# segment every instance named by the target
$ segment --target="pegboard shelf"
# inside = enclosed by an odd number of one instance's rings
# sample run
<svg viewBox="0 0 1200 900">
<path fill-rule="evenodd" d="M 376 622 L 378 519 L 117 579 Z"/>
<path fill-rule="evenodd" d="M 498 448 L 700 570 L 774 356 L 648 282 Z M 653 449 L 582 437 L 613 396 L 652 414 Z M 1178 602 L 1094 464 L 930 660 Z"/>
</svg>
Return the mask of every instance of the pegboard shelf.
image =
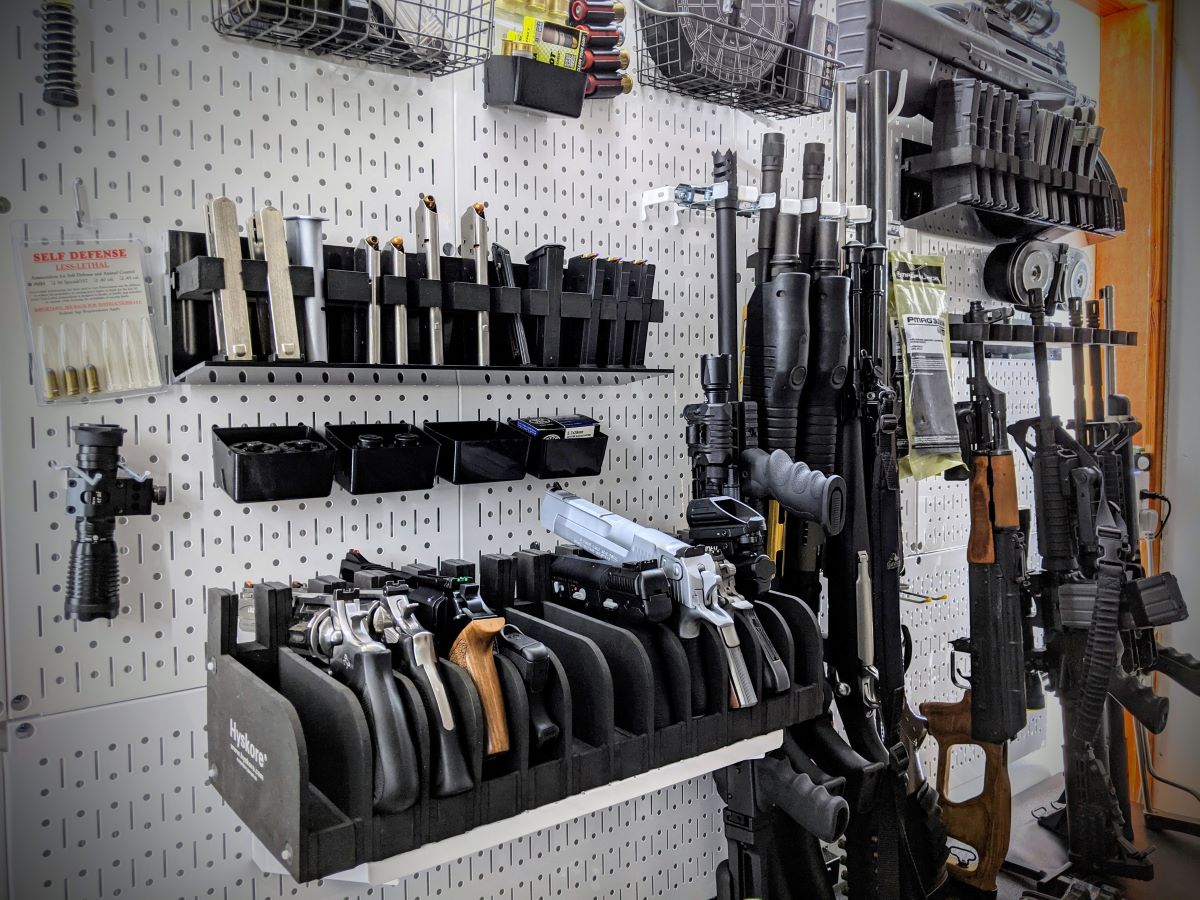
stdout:
<svg viewBox="0 0 1200 900">
<path fill-rule="evenodd" d="M 222 385 L 324 385 L 328 384 L 387 385 L 532 386 L 593 386 L 618 385 L 676 374 L 672 368 L 572 368 L 537 367 L 505 368 L 470 366 L 377 365 L 323 363 L 318 365 L 263 362 L 209 362 L 196 365 L 179 374 L 176 383 L 207 386 Z"/>
<path fill-rule="evenodd" d="M 414 873 L 476 854 L 501 843 L 559 825 L 744 760 L 759 758 L 782 745 L 782 731 L 773 731 L 599 787 L 594 788 L 499 821 L 483 825 L 451 838 L 426 844 L 412 850 L 328 876 L 324 880 L 376 885 L 393 883 Z M 269 874 L 286 874 L 288 870 L 252 835 L 251 856 L 262 871 Z"/>
</svg>

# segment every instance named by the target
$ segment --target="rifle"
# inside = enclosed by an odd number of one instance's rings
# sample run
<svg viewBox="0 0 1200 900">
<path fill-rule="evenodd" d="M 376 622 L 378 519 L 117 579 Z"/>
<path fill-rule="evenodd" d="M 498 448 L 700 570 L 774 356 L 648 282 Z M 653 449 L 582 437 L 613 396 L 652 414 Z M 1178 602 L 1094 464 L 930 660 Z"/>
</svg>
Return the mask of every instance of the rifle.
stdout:
<svg viewBox="0 0 1200 900">
<path fill-rule="evenodd" d="M 916 0 L 838 0 L 838 21 L 844 24 L 840 35 L 839 58 L 847 65 L 840 77 L 850 83 L 877 69 L 887 70 L 895 83 L 905 70 L 908 74 L 902 116 L 922 114 L 932 118 L 939 83 L 959 79 L 980 78 L 1020 95 L 1037 99 L 1045 109 L 1055 109 L 1076 102 L 1078 90 L 1067 78 L 1066 57 L 1062 42 L 1053 44 L 1037 41 L 1054 33 L 1060 18 L 1048 0 L 1017 3 L 994 0 L 929 7 Z"/>
<path fill-rule="evenodd" d="M 1151 667 L 1156 651 L 1152 628 L 1187 615 L 1174 578 L 1146 579 L 1138 563 L 1135 532 L 1110 494 L 1124 478 L 1118 473 L 1105 477 L 1104 454 L 1119 454 L 1138 427 L 1132 417 L 1087 423 L 1082 380 L 1082 352 L 1075 352 L 1076 419 L 1072 436 L 1053 415 L 1050 398 L 1046 319 L 1064 304 L 1079 318 L 1086 277 L 1076 251 L 1039 240 L 996 247 L 985 264 L 985 285 L 993 296 L 1029 313 L 1033 324 L 1033 347 L 1039 399 L 1037 416 L 1014 424 L 1008 429 L 1033 470 L 1041 571 L 1030 575 L 1031 591 L 1037 600 L 1038 622 L 1046 631 L 1046 647 L 1032 656 L 1061 700 L 1065 723 L 1066 806 L 1040 822 L 1067 839 L 1070 862 L 1084 870 L 1142 879 L 1154 876 L 1147 852 L 1134 847 L 1129 823 L 1128 786 L 1123 730 L 1113 696 L 1147 727 L 1164 727 L 1166 705 L 1132 676 Z"/>
<path fill-rule="evenodd" d="M 942 797 L 941 812 L 948 836 L 975 848 L 978 863 L 970 868 L 951 858 L 946 867 L 955 878 L 981 891 L 996 891 L 996 877 L 1008 851 L 1011 801 L 1007 768 L 1007 744 L 1026 724 L 1025 614 L 1026 540 L 1018 507 L 1014 458 L 1007 445 L 1006 396 L 987 381 L 984 340 L 968 340 L 970 399 L 955 406 L 965 466 L 946 472 L 946 480 L 969 480 L 971 521 L 967 550 L 969 579 L 970 637 L 952 641 L 953 652 L 970 653 L 971 673 L 963 699 L 955 703 L 923 703 L 920 708 L 939 747 L 937 790 Z M 947 798 L 952 747 L 963 744 L 979 746 L 985 758 L 985 790 L 972 799 L 954 803 Z M 1012 316 L 1008 307 L 988 309 L 973 300 L 963 323 L 984 327 Z M 953 659 L 950 674 L 955 684 L 961 684 Z"/>
</svg>

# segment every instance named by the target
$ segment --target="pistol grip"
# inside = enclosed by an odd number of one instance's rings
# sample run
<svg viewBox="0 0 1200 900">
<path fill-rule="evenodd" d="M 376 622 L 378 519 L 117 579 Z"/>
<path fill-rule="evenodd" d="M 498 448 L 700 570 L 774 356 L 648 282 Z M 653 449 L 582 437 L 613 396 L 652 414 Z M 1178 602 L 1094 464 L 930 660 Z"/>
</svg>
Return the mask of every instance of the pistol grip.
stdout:
<svg viewBox="0 0 1200 900">
<path fill-rule="evenodd" d="M 1011 805 L 1011 789 L 1008 771 L 1008 745 L 974 741 L 971 737 L 971 698 L 968 690 L 958 703 L 922 703 L 919 712 L 928 719 L 928 730 L 938 744 L 937 784 L 942 818 L 948 836 L 969 845 L 976 851 L 978 858 L 972 869 L 960 864 L 952 857 L 946 862 L 947 869 L 956 879 L 981 891 L 993 892 L 997 890 L 996 878 L 1007 853 L 1010 835 Z M 985 757 L 984 787 L 979 795 L 961 802 L 948 799 L 952 749 L 956 745 L 975 745 L 983 750 Z"/>
<path fill-rule="evenodd" d="M 392 668 L 390 651 L 381 646 L 377 650 L 347 653 L 332 668 L 360 699 L 366 719 L 373 749 L 374 763 L 374 809 L 381 813 L 395 813 L 408 809 L 418 798 L 420 790 L 418 778 L 419 767 L 411 735 L 413 734 Z"/>
<path fill-rule="evenodd" d="M 485 719 L 487 735 L 487 752 L 489 756 L 509 750 L 509 739 L 504 701 L 493 653 L 493 646 L 496 636 L 506 623 L 502 617 L 474 618 L 465 626 L 453 643 L 449 656 L 450 660 L 467 671 L 479 692 Z"/>
<path fill-rule="evenodd" d="M 544 690 L 528 692 L 529 709 L 531 730 L 535 750 L 540 750 L 558 737 L 560 733 L 559 727 L 551 718 L 545 704 Z"/>
</svg>

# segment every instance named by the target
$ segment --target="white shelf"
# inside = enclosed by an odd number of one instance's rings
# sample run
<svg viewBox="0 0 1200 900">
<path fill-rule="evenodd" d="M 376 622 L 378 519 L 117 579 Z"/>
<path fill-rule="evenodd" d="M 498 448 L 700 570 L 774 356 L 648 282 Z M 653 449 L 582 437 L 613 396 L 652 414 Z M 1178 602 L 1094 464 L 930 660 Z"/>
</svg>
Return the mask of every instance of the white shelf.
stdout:
<svg viewBox="0 0 1200 900">
<path fill-rule="evenodd" d="M 324 880 L 373 885 L 386 885 L 419 871 L 450 862 L 496 845 L 656 791 L 746 759 L 759 758 L 782 745 L 782 730 L 777 730 L 622 780 L 589 790 L 499 821 L 479 826 L 458 836 L 427 844 L 382 860 L 371 862 L 328 876 Z M 287 870 L 256 838 L 252 837 L 252 859 L 265 874 L 286 874 Z"/>
</svg>

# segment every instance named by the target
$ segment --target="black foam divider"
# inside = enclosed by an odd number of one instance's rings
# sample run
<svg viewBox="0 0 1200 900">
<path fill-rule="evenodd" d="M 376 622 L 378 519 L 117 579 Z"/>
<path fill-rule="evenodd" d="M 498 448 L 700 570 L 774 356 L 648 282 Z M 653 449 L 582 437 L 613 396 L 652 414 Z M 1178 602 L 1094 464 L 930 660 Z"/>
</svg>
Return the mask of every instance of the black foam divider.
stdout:
<svg viewBox="0 0 1200 900">
<path fill-rule="evenodd" d="M 450 797 L 430 797 L 428 803 L 427 826 L 427 840 L 432 841 L 453 836 L 478 824 L 478 817 L 476 789 L 481 782 L 484 735 L 484 718 L 479 694 L 467 672 L 449 660 L 438 660 L 438 669 L 449 696 L 459 742 L 470 771 L 473 787 L 471 791 Z M 431 709 L 429 715 L 435 715 Z"/>
<path fill-rule="evenodd" d="M 812 718 L 820 713 L 823 701 L 822 693 L 824 680 L 823 663 L 823 641 L 818 622 L 812 610 L 800 599 L 792 595 L 772 591 L 762 596 L 758 603 L 772 608 L 780 614 L 792 635 L 795 649 L 796 686 L 792 721 L 799 722 Z"/>
<path fill-rule="evenodd" d="M 722 638 L 715 627 L 707 623 L 701 623 L 697 647 L 700 664 L 699 674 L 693 664 L 688 667 L 692 682 L 697 681 L 697 673 L 704 698 L 703 706 L 699 710 L 693 705 L 692 713 L 693 749 L 698 754 L 719 748 L 729 743 L 728 713 L 730 697 L 729 667 Z M 698 693 L 693 683 L 693 704 Z"/>
<path fill-rule="evenodd" d="M 654 729 L 654 674 L 648 655 L 640 642 L 625 629 L 556 604 L 543 604 L 543 617 L 551 623 L 591 639 L 602 652 L 611 674 L 614 705 L 614 722 L 618 736 L 614 746 L 614 780 L 630 777 L 649 768 L 651 756 L 650 742 Z"/>
<path fill-rule="evenodd" d="M 798 689 L 803 686 L 797 683 L 795 645 L 791 632 L 781 614 L 772 607 L 756 601 L 755 608 L 764 630 L 780 655 L 791 681 L 789 688 L 783 692 L 768 694 L 762 698 L 763 709 L 762 720 L 764 730 L 769 731 L 785 727 L 793 723 L 796 713 L 796 697 Z"/>
<path fill-rule="evenodd" d="M 555 652 L 550 650 L 551 671 L 548 682 L 543 690 L 547 712 L 560 729 L 560 735 L 540 750 L 535 749 L 531 741 L 529 763 L 523 783 L 524 808 L 531 809 L 566 797 L 568 787 L 569 751 L 573 744 L 572 693 L 566 673 Z"/>
<path fill-rule="evenodd" d="M 521 775 L 528 767 L 529 731 L 529 707 L 524 685 L 515 666 L 508 660 L 496 654 L 495 661 L 504 700 L 509 737 L 508 751 L 484 759 L 482 778 L 476 793 L 479 803 L 479 822 L 491 822 L 510 817 L 522 810 Z"/>
<path fill-rule="evenodd" d="M 612 675 L 600 649 L 590 638 L 575 634 L 511 605 L 506 612 L 506 619 L 521 628 L 527 635 L 541 641 L 556 654 L 563 667 L 572 690 L 572 743 L 570 751 L 567 793 L 574 793 L 612 781 L 612 747 L 614 739 L 614 708 Z"/>
<path fill-rule="evenodd" d="M 735 626 L 740 642 L 740 649 L 751 677 L 757 701 L 753 706 L 729 710 L 728 734 L 731 741 L 743 740 L 760 733 L 763 729 L 764 690 L 763 679 L 764 654 L 751 635 L 751 627 L 741 615 L 734 615 Z"/>
</svg>

